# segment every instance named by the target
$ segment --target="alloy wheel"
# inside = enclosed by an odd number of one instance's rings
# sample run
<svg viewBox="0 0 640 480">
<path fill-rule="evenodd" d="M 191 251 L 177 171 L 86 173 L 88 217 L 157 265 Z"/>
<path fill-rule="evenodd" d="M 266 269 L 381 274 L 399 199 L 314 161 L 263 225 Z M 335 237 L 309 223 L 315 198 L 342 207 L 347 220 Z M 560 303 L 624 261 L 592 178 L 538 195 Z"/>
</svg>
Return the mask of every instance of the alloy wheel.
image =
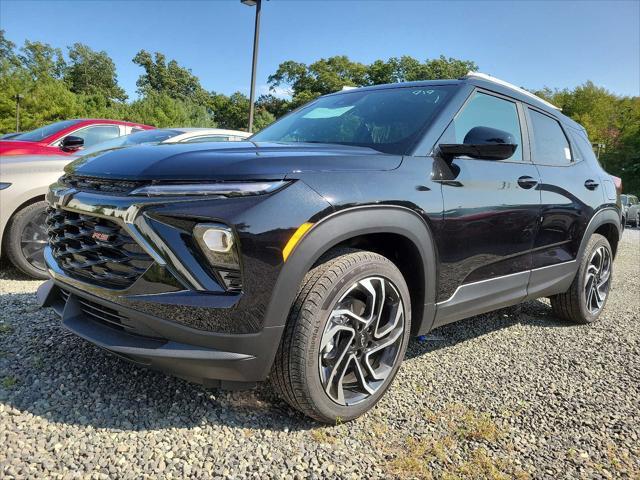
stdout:
<svg viewBox="0 0 640 480">
<path fill-rule="evenodd" d="M 334 306 L 323 332 L 319 352 L 319 370 L 321 382 L 326 394 L 335 402 L 342 405 L 354 405 L 365 400 L 376 393 L 385 383 L 392 371 L 401 349 L 405 324 L 405 312 L 402 299 L 397 288 L 390 280 L 380 277 L 367 277 L 353 284 Z"/>
<path fill-rule="evenodd" d="M 592 314 L 596 314 L 603 308 L 609 289 L 610 284 L 612 263 L 610 250 L 604 246 L 600 246 L 593 252 L 586 271 L 585 286 L 585 297 L 587 310 Z"/>
<path fill-rule="evenodd" d="M 42 270 L 46 270 L 44 258 L 44 249 L 47 243 L 46 218 L 46 212 L 44 211 L 33 216 L 22 231 L 20 239 L 20 246 L 23 257 L 32 265 L 36 268 Z"/>
</svg>

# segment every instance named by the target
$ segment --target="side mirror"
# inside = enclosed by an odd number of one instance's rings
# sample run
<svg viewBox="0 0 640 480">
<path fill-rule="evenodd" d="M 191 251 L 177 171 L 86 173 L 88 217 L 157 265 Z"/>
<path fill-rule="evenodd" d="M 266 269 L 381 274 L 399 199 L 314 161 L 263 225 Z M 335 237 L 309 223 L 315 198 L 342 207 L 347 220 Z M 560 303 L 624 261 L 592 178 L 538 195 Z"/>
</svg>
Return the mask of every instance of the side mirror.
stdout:
<svg viewBox="0 0 640 480">
<path fill-rule="evenodd" d="M 505 160 L 511 157 L 515 152 L 517 148 L 517 144 L 513 135 L 508 132 L 488 127 L 479 126 L 471 129 L 466 135 L 462 144 L 439 144 L 440 155 L 448 162 L 452 161 L 455 157 L 466 156 L 473 158 L 485 160 Z"/>
<path fill-rule="evenodd" d="M 83 147 L 84 143 L 84 139 L 80 137 L 69 135 L 62 140 L 60 148 L 66 152 L 73 152 L 78 150 Z"/>
</svg>

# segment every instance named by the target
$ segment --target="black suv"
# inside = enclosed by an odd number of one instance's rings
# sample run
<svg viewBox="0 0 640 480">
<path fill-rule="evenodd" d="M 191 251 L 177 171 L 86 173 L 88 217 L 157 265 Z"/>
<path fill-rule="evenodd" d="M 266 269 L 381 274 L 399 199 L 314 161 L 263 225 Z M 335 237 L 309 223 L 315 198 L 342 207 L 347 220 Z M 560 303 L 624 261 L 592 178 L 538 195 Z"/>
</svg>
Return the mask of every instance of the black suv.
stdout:
<svg viewBox="0 0 640 480">
<path fill-rule="evenodd" d="M 351 420 L 369 410 L 386 391 L 401 364 L 409 338 L 456 320 L 539 297 L 550 297 L 555 315 L 576 323 L 593 323 L 603 310 L 611 283 L 612 264 L 621 231 L 618 195 L 610 176 L 599 167 L 584 129 L 551 105 L 519 88 L 475 73 L 459 80 L 431 81 L 360 88 L 324 96 L 291 113 L 245 142 L 142 146 L 81 157 L 49 191 L 47 264 L 52 278 L 38 290 L 40 303 L 55 308 L 70 331 L 126 359 L 210 386 L 241 388 L 269 378 L 289 404 L 319 421 Z"/>
</svg>

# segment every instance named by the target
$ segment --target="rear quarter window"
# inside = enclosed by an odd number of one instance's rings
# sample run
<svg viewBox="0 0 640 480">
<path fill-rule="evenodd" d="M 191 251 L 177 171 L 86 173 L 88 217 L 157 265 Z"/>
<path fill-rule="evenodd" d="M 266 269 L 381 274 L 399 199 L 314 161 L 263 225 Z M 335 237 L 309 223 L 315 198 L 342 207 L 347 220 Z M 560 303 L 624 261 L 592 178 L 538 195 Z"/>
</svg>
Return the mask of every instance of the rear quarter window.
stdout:
<svg viewBox="0 0 640 480">
<path fill-rule="evenodd" d="M 567 166 L 571 163 L 573 159 L 570 144 L 559 122 L 555 119 L 539 112 L 535 110 L 529 109 L 530 127 L 532 131 L 532 140 L 531 147 L 532 159 L 536 163 L 544 165 Z"/>
</svg>

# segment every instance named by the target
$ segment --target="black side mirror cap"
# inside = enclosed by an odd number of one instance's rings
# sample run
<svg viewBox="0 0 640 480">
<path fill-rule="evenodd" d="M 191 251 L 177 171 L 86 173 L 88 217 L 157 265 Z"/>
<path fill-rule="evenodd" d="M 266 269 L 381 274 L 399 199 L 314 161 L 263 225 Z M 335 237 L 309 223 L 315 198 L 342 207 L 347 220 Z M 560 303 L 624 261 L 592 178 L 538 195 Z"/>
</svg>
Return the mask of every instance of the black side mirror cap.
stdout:
<svg viewBox="0 0 640 480">
<path fill-rule="evenodd" d="M 61 143 L 61 149 L 66 152 L 70 152 L 75 151 L 83 147 L 84 143 L 84 139 L 80 137 L 69 135 L 64 138 Z"/>
<path fill-rule="evenodd" d="M 477 159 L 488 160 L 505 160 L 513 156 L 517 148 L 517 144 L 439 144 L 440 155 L 448 162 L 452 161 L 455 157 L 466 156 Z"/>
<path fill-rule="evenodd" d="M 517 148 L 516 140 L 512 134 L 508 132 L 488 127 L 479 126 L 471 129 L 466 135 L 462 144 L 440 144 L 439 148 L 441 155 L 445 160 L 450 161 L 459 156 L 468 156 L 472 158 L 487 160 L 505 160 L 511 157 L 515 152 Z"/>
</svg>

